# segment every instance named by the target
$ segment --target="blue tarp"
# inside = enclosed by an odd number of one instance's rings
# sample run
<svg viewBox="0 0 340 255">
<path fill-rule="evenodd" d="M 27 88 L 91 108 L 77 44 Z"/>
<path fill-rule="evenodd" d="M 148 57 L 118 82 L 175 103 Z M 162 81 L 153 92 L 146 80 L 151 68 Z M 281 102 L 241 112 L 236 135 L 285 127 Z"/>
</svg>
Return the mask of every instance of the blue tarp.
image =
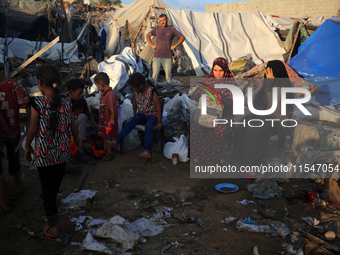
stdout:
<svg viewBox="0 0 340 255">
<path fill-rule="evenodd" d="M 293 68 L 299 75 L 305 78 L 310 82 L 321 89 L 320 93 L 316 97 L 318 102 L 323 105 L 333 105 L 340 102 L 340 21 L 328 19 L 299 47 L 298 52 L 289 62 L 289 66 Z"/>
</svg>

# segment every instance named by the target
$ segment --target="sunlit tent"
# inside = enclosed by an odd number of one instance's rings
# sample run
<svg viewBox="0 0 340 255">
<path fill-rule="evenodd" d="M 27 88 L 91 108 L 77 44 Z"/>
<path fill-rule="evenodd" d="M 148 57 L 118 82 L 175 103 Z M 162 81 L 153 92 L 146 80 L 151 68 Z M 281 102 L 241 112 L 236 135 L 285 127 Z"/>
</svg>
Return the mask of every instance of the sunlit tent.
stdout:
<svg viewBox="0 0 340 255">
<path fill-rule="evenodd" d="M 235 14 L 223 13 L 205 13 L 182 10 L 176 10 L 172 9 L 163 2 L 159 0 L 151 0 L 147 1 L 137 0 L 114 13 L 111 18 L 105 20 L 105 27 L 108 27 L 107 52 L 108 55 L 117 54 L 126 46 L 132 45 L 136 53 L 149 62 L 151 62 L 153 51 L 146 41 L 146 35 L 152 28 L 156 26 L 157 19 L 160 14 L 166 12 L 171 22 L 186 38 L 184 44 L 184 48 L 191 60 L 195 71 L 197 75 L 205 75 L 209 70 L 211 64 L 214 59 L 219 56 L 225 57 L 229 62 L 245 55 L 251 55 L 255 63 L 261 63 L 275 59 L 283 60 L 282 55 L 286 52 L 280 46 L 278 36 L 271 27 L 271 25 L 262 13 L 239 13 Z"/>
<path fill-rule="evenodd" d="M 298 52 L 290 61 L 289 64 L 299 75 L 306 78 L 311 83 L 320 88 L 321 91 L 316 96 L 319 103 L 323 105 L 337 105 L 340 101 L 340 70 L 339 66 L 340 52 L 339 48 L 340 36 L 340 21 L 328 19 L 299 47 Z"/>
<path fill-rule="evenodd" d="M 157 20 L 160 13 L 165 12 L 165 8 L 171 8 L 160 0 L 136 0 L 130 4 L 114 12 L 110 18 L 106 19 L 104 23 L 107 30 L 107 47 L 106 54 L 111 55 L 120 53 L 126 46 L 131 46 L 131 44 L 135 44 L 135 52 L 139 52 L 139 47 L 143 48 L 146 43 L 146 35 L 151 29 L 157 25 Z"/>
<path fill-rule="evenodd" d="M 262 13 L 205 13 L 180 10 L 167 9 L 167 12 L 173 24 L 186 38 L 184 45 L 185 50 L 191 59 L 194 68 L 197 75 L 204 75 L 203 69 L 207 74 L 209 71 L 209 67 L 216 57 L 224 57 L 230 62 L 246 55 L 251 55 L 255 63 L 258 64 L 274 59 L 283 60 L 284 49 L 280 47 L 278 36 L 272 29 Z"/>
</svg>

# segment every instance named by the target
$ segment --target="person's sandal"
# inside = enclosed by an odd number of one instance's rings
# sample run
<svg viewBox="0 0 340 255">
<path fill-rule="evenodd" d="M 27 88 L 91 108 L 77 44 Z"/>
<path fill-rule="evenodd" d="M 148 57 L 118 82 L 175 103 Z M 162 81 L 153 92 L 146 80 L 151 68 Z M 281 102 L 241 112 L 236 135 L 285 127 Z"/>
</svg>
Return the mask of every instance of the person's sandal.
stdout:
<svg viewBox="0 0 340 255">
<path fill-rule="evenodd" d="M 152 155 L 147 151 L 142 152 L 144 153 L 139 154 L 140 157 L 145 157 L 143 158 L 151 159 L 152 157 Z"/>
<path fill-rule="evenodd" d="M 53 241 L 54 241 L 58 239 L 58 237 L 53 237 L 53 235 L 49 233 L 48 232 L 49 228 L 50 229 L 49 225 L 48 225 L 44 227 L 43 232 L 44 235 L 48 240 Z"/>
</svg>

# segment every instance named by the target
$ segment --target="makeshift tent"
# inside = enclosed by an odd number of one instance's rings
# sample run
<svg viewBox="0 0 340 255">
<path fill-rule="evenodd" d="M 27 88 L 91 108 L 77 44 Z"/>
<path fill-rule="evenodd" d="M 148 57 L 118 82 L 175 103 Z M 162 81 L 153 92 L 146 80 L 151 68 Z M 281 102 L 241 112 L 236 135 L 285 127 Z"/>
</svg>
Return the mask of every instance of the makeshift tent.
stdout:
<svg viewBox="0 0 340 255">
<path fill-rule="evenodd" d="M 106 54 L 110 56 L 116 53 L 120 53 L 126 46 L 131 46 L 131 41 L 138 42 L 142 42 L 146 43 L 146 35 L 152 28 L 156 26 L 157 19 L 159 14 L 157 13 L 160 9 L 157 8 L 171 8 L 160 0 L 137 0 L 111 14 L 112 17 L 107 19 L 104 21 L 105 29 L 107 29 L 107 47 Z"/>
<path fill-rule="evenodd" d="M 26 59 L 35 54 L 47 45 L 50 42 L 43 42 L 31 41 L 23 39 L 17 38 L 7 38 L 8 48 L 8 57 L 13 57 L 15 56 L 21 58 Z M 77 41 L 70 43 L 64 43 L 64 54 L 63 59 L 72 62 L 79 62 L 78 55 L 78 48 Z M 38 57 L 49 59 L 53 61 L 59 61 L 61 56 L 62 43 L 57 43 Z M 3 63 L 4 58 L 3 54 L 3 50 L 5 43 L 5 38 L 0 38 L 0 63 Z"/>
<path fill-rule="evenodd" d="M 183 44 L 186 51 L 192 61 L 193 66 L 197 75 L 200 76 L 210 72 L 210 67 L 213 61 L 217 57 L 224 57 L 230 62 L 243 56 L 250 55 L 253 57 L 253 61 L 257 64 L 272 60 L 283 60 L 284 49 L 280 47 L 278 35 L 273 30 L 268 22 L 265 18 L 262 13 L 208 13 L 179 10 L 167 9 L 168 15 L 175 27 L 187 38 Z"/>
<path fill-rule="evenodd" d="M 340 52 L 339 48 L 340 34 L 340 21 L 328 19 L 299 47 L 298 52 L 290 61 L 289 64 L 299 75 L 306 78 L 311 83 L 320 88 L 321 91 L 318 94 L 316 98 L 319 103 L 323 105 L 334 105 L 340 103 L 340 71 L 339 66 Z"/>
<path fill-rule="evenodd" d="M 146 35 L 151 29 L 157 25 L 157 19 L 160 13 L 165 12 L 165 10 L 154 7 L 166 8 L 166 12 L 169 18 L 169 23 L 171 23 L 187 38 L 183 45 L 186 52 L 190 58 L 197 75 L 201 76 L 210 72 L 210 66 L 214 59 L 219 56 L 226 57 L 230 62 L 246 55 L 252 55 L 253 59 L 256 64 L 276 59 L 283 60 L 282 55 L 286 52 L 280 46 L 278 36 L 271 27 L 271 25 L 261 13 L 244 13 L 240 14 L 218 13 L 205 13 L 171 9 L 160 0 L 151 0 L 147 1 L 137 0 L 132 3 L 119 10 L 103 23 L 107 29 L 107 50 L 106 52 L 109 56 L 120 51 L 126 46 L 135 46 L 135 53 L 139 55 L 146 61 L 151 62 L 153 51 L 146 41 Z"/>
</svg>

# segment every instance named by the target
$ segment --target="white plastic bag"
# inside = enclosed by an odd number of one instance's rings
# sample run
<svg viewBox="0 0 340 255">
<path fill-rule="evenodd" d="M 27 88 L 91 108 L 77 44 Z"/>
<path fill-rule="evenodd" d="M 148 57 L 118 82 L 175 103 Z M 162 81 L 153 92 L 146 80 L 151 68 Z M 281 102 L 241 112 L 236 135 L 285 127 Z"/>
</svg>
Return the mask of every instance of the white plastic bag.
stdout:
<svg viewBox="0 0 340 255">
<path fill-rule="evenodd" d="M 124 139 L 124 141 L 122 151 L 125 152 L 131 151 L 137 148 L 141 143 L 140 137 L 138 135 L 138 131 L 136 130 L 132 130 Z"/>
<path fill-rule="evenodd" d="M 163 110 L 165 112 L 170 112 L 168 111 L 173 110 L 174 113 L 177 113 L 179 111 L 180 107 L 180 99 L 179 94 L 175 94 L 177 95 L 175 96 L 168 102 L 164 105 Z"/>
<path fill-rule="evenodd" d="M 187 157 L 188 153 L 188 142 L 185 136 L 183 135 L 181 135 L 180 139 L 174 137 L 175 142 L 169 142 L 165 144 L 164 149 L 164 156 L 169 159 L 172 159 L 172 154 L 174 153 L 178 153 L 179 155 L 179 161 L 182 162 L 186 162 L 190 159 Z"/>
<path fill-rule="evenodd" d="M 131 117 L 133 117 L 133 108 L 132 103 L 130 99 L 125 99 L 120 107 L 121 107 L 121 110 L 120 115 L 118 119 L 118 132 L 121 132 L 122 128 L 123 122 Z"/>
<path fill-rule="evenodd" d="M 180 102 L 181 108 L 185 109 L 189 109 L 190 113 L 190 115 L 191 117 L 194 113 L 197 107 L 198 102 L 195 101 L 190 99 L 186 94 L 182 94 L 184 95 L 180 96 Z"/>
</svg>

